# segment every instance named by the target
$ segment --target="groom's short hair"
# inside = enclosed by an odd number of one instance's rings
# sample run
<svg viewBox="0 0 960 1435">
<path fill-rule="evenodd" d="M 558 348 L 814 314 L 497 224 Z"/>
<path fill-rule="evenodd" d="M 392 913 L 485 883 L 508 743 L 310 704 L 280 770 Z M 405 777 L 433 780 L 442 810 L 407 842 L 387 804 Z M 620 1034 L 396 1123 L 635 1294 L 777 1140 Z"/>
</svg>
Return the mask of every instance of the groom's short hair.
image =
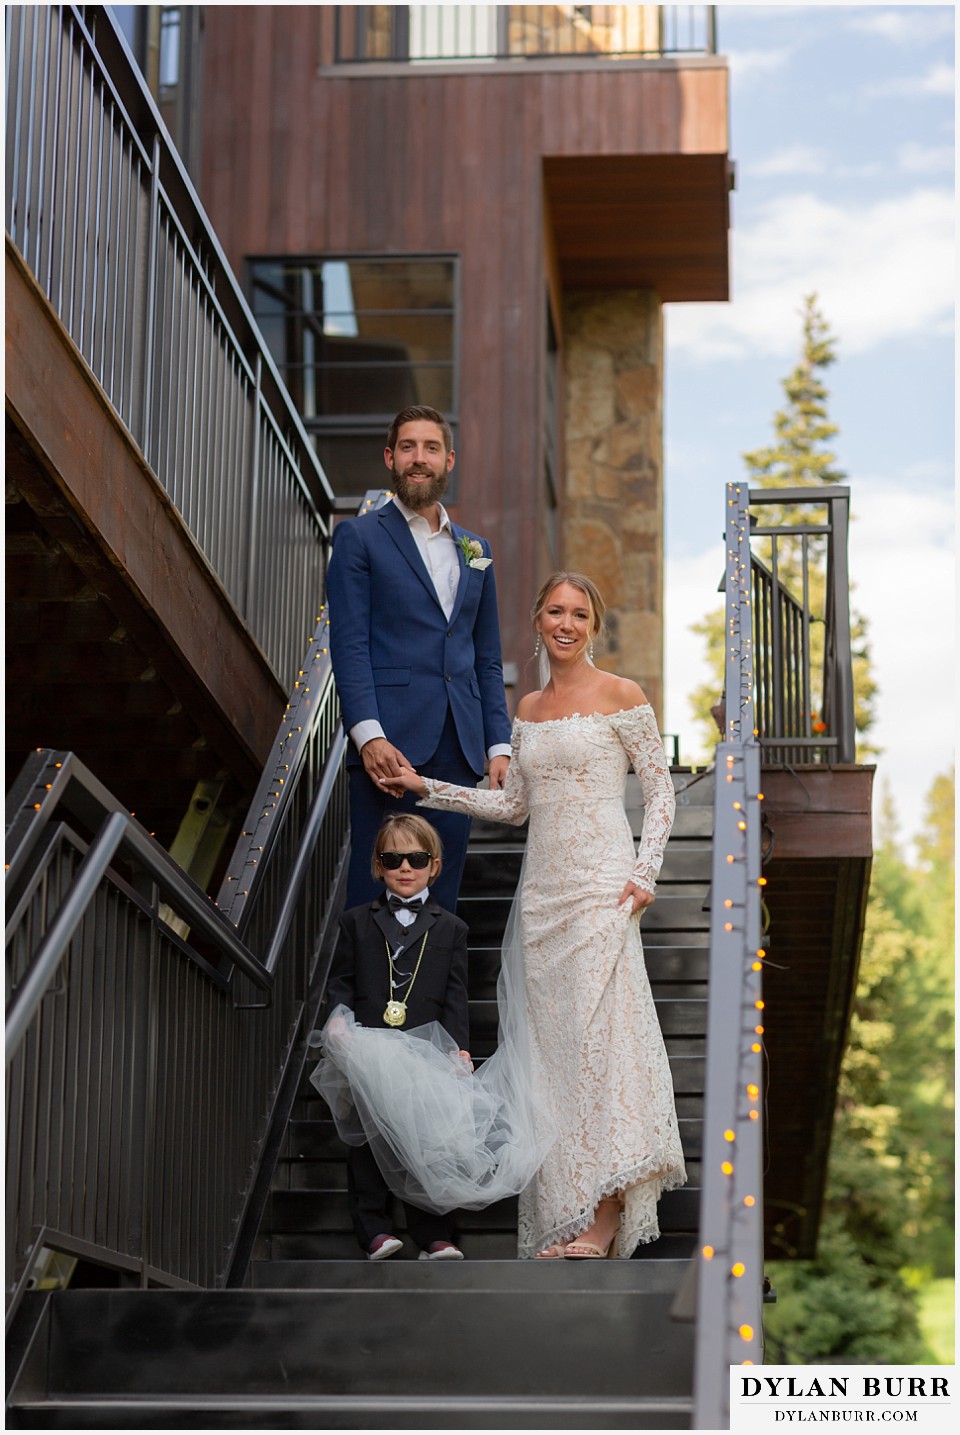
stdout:
<svg viewBox="0 0 960 1435">
<path fill-rule="evenodd" d="M 429 406 L 408 406 L 401 410 L 394 418 L 388 431 L 386 446 L 392 453 L 396 445 L 400 428 L 407 423 L 424 420 L 437 424 L 442 430 L 445 452 L 449 453 L 453 446 L 453 435 L 451 426 L 439 411 Z"/>
</svg>

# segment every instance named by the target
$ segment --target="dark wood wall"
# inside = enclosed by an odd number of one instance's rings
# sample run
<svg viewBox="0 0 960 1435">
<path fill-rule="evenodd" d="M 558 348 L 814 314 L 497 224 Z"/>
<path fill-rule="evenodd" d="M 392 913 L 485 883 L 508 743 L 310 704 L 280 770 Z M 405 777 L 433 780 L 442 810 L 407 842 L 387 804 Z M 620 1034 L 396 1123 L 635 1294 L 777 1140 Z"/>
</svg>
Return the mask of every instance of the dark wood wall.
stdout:
<svg viewBox="0 0 960 1435">
<path fill-rule="evenodd" d="M 543 156 L 726 154 L 726 70 L 724 64 L 613 69 L 602 62 L 586 69 L 495 66 L 445 68 L 443 72 L 407 66 L 332 66 L 334 7 L 217 7 L 206 8 L 200 195 L 232 263 L 239 271 L 247 255 L 274 253 L 455 253 L 461 257 L 460 423 L 457 518 L 491 538 L 496 566 L 506 658 L 524 663 L 530 652 L 528 611 L 550 559 L 544 538 L 541 460 L 541 376 L 547 282 Z M 371 487 L 384 476 L 377 444 L 370 454 Z M 520 689 L 530 686 L 531 670 L 521 668 Z"/>
</svg>

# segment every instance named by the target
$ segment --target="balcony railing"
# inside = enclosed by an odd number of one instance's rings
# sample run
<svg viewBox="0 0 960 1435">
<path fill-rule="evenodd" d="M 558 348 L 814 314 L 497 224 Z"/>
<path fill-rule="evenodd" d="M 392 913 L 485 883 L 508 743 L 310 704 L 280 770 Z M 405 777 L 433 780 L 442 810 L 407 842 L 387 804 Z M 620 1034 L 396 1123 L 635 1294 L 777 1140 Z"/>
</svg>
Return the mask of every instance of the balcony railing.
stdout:
<svg viewBox="0 0 960 1435">
<path fill-rule="evenodd" d="M 540 5 L 501 6 L 481 5 L 337 6 L 334 55 L 338 63 L 389 61 L 409 62 L 508 61 L 560 59 L 603 60 L 664 58 L 671 55 L 716 54 L 716 6 L 666 6 L 629 4 L 608 6 Z"/>
<path fill-rule="evenodd" d="M 856 742 L 850 626 L 848 557 L 849 489 L 837 486 L 815 488 L 750 490 L 752 600 L 756 726 L 765 761 L 854 763 Z M 787 508 L 800 521 L 764 523 L 756 510 L 772 506 Z"/>
<path fill-rule="evenodd" d="M 69 6 L 6 8 L 6 232 L 68 332 L 285 689 L 289 688 L 315 621 L 333 505 L 330 487 L 152 98 L 106 7 Z"/>
</svg>

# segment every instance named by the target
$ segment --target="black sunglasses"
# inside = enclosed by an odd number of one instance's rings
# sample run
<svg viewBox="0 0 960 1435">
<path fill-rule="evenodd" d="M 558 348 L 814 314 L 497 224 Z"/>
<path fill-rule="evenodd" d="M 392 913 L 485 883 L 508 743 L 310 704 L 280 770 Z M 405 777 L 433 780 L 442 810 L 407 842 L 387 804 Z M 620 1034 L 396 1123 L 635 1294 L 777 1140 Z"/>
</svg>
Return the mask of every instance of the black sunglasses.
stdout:
<svg viewBox="0 0 960 1435">
<path fill-rule="evenodd" d="M 394 851 L 378 852 L 378 859 L 384 868 L 391 871 L 399 869 L 406 860 L 414 870 L 421 870 L 427 868 L 433 859 L 430 853 L 425 851 L 400 852 Z"/>
</svg>

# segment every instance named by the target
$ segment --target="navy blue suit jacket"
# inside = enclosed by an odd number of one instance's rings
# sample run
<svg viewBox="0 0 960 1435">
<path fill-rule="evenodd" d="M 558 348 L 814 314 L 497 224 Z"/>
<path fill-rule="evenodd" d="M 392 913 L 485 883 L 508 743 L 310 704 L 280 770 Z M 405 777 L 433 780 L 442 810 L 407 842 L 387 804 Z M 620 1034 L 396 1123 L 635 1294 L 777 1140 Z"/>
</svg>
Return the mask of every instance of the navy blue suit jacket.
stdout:
<svg viewBox="0 0 960 1435">
<path fill-rule="evenodd" d="M 510 743 L 510 723 L 505 700 L 494 568 L 470 569 L 458 545 L 461 572 L 454 609 L 448 621 L 404 516 L 392 501 L 382 507 L 336 526 L 327 577 L 332 661 L 346 730 L 365 720 L 378 719 L 388 740 L 416 767 L 428 761 L 437 750 L 449 703 L 464 756 L 478 776 L 483 772 L 486 752 L 492 745 Z M 477 537 L 452 523 L 454 540 Z M 351 743 L 347 761 L 359 761 Z M 480 538 L 484 556 L 490 557 L 489 544 Z"/>
</svg>

